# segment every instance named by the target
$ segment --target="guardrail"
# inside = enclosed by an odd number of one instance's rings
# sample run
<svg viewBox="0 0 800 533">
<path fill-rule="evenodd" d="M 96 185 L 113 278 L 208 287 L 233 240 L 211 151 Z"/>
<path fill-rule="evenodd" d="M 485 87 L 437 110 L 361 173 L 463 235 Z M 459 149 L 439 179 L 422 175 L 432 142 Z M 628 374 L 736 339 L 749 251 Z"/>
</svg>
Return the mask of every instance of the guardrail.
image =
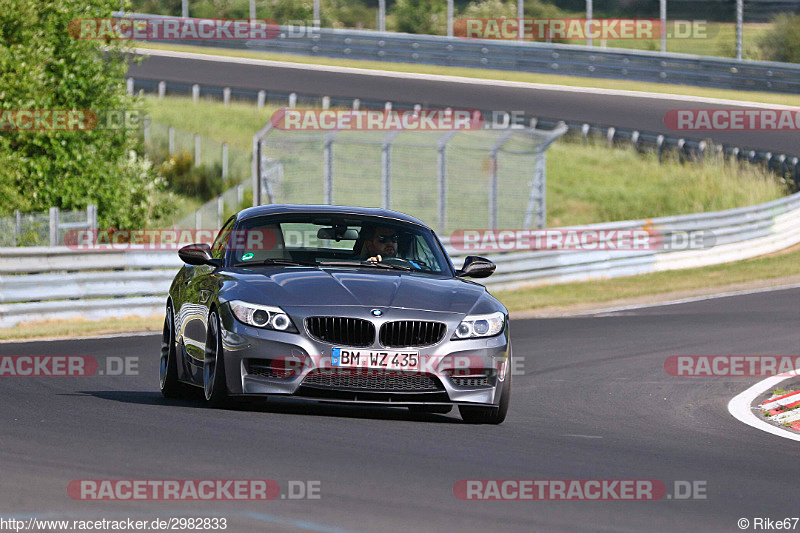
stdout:
<svg viewBox="0 0 800 533">
<path fill-rule="evenodd" d="M 540 251 L 487 254 L 498 265 L 496 274 L 484 281 L 489 288 L 503 290 L 529 285 L 591 280 L 710 265 L 749 258 L 777 251 L 800 243 L 800 193 L 760 205 L 715 212 L 591 225 L 571 229 L 627 229 L 646 228 L 667 236 L 679 233 L 686 235 L 713 233 L 715 244 L 711 248 L 671 251 L 662 249 L 641 251 Z M 170 282 L 181 263 L 175 251 L 140 252 L 134 251 L 81 252 L 65 248 L 1 248 L 0 253 L 0 328 L 27 321 L 81 317 L 102 319 L 109 316 L 162 314 Z M 443 240 L 456 265 L 473 252 L 459 250 L 447 239 Z"/>
<path fill-rule="evenodd" d="M 602 48 L 563 44 L 454 38 L 442 36 L 371 31 L 365 30 L 316 29 L 312 32 L 292 32 L 291 26 L 281 26 L 279 35 L 273 39 L 243 40 L 191 41 L 196 45 L 340 58 L 519 71 L 680 84 L 731 89 L 794 93 L 800 92 L 800 65 L 784 63 L 612 48 Z M 127 17 L 144 18 L 165 18 L 159 15 L 139 14 L 123 14 Z M 158 41 L 186 45 L 185 41 L 164 40 Z"/>
</svg>

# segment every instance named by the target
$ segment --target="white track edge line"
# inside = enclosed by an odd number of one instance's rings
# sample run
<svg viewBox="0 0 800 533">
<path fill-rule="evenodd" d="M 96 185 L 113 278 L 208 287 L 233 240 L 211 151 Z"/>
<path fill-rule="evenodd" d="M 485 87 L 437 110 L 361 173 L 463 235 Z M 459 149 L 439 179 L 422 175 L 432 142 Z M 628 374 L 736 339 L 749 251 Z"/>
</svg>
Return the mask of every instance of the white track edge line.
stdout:
<svg viewBox="0 0 800 533">
<path fill-rule="evenodd" d="M 728 411 L 734 418 L 747 425 L 774 435 L 795 441 L 800 441 L 800 434 L 791 433 L 759 419 L 752 411 L 751 407 L 752 403 L 757 397 L 776 385 L 781 382 L 792 377 L 796 377 L 797 370 L 786 375 L 779 375 L 770 377 L 759 382 L 732 398 L 728 404 Z"/>
</svg>

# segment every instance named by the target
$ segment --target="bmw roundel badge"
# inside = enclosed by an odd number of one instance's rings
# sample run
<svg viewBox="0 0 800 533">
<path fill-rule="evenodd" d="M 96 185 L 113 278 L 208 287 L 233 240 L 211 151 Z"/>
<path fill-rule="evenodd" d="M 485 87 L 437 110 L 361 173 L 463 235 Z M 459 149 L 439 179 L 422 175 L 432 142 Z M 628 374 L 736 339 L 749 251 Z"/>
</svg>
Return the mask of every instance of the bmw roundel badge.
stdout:
<svg viewBox="0 0 800 533">
<path fill-rule="evenodd" d="M 381 310 L 377 309 L 373 309 L 371 312 L 372 315 L 376 317 L 379 317 L 383 315 L 383 313 Z"/>
</svg>

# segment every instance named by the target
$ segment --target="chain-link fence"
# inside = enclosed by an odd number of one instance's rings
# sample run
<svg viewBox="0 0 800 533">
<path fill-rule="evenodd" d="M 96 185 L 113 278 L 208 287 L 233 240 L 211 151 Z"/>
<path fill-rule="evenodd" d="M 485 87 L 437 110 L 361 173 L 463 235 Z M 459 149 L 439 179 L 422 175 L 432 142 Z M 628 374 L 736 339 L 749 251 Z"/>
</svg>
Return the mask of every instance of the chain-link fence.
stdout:
<svg viewBox="0 0 800 533">
<path fill-rule="evenodd" d="M 462 228 L 545 227 L 545 149 L 566 131 L 566 125 L 553 130 L 519 129 L 436 132 L 410 131 L 380 131 L 296 132 L 267 128 L 256 136 L 258 171 L 255 203 L 335 204 L 386 208 L 412 214 L 443 233 Z"/>
<path fill-rule="evenodd" d="M 97 230 L 97 209 L 95 205 L 89 205 L 86 210 L 62 211 L 54 206 L 47 211 L 23 213 L 16 211 L 12 217 L 0 217 L 0 247 L 33 246 L 52 246 L 63 245 L 67 232 L 78 229 Z"/>
</svg>

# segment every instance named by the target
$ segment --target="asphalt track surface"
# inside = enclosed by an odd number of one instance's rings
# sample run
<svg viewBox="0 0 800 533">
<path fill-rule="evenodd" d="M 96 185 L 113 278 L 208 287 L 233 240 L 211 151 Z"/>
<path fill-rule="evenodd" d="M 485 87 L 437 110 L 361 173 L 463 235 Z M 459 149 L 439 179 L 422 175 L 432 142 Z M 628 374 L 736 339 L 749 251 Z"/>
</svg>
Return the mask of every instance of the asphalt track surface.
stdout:
<svg viewBox="0 0 800 533">
<path fill-rule="evenodd" d="M 523 375 L 516 375 L 509 417 L 501 427 L 464 425 L 456 415 L 413 415 L 402 409 L 326 405 L 284 400 L 238 410 L 211 410 L 194 401 L 166 401 L 157 392 L 159 336 L 0 344 L 0 355 L 91 355 L 103 364 L 106 357 L 139 357 L 138 377 L 3 377 L 0 422 L 0 517 L 133 518 L 212 516 L 228 518 L 230 531 L 677 531 L 736 531 L 739 518 L 797 516 L 798 447 L 795 443 L 744 425 L 727 413 L 728 400 L 760 378 L 684 378 L 667 376 L 662 365 L 670 355 L 797 354 L 800 288 L 620 312 L 609 316 L 511 321 L 515 356 L 524 356 Z M 78 479 L 275 479 L 284 490 L 288 480 L 320 480 L 320 500 L 253 502 L 91 502 L 71 500 L 65 491 L 69 482 Z M 674 480 L 706 481 L 706 500 L 630 502 L 461 501 L 453 495 L 454 482 L 466 479 L 659 479 L 671 493 Z"/>
<path fill-rule="evenodd" d="M 151 56 L 138 65 L 131 65 L 129 75 L 137 79 L 142 79 L 242 89 L 304 94 L 421 104 L 425 106 L 448 106 L 456 108 L 507 111 L 523 111 L 529 116 L 570 121 L 578 121 L 646 131 L 679 137 L 680 133 L 669 129 L 664 124 L 664 115 L 671 109 L 705 109 L 730 108 L 730 105 L 685 102 L 659 98 L 633 98 L 623 95 L 568 92 L 556 89 L 526 88 L 468 84 L 315 70 L 312 64 L 302 69 L 274 66 L 239 64 L 225 62 L 223 57 L 205 60 Z M 722 131 L 714 132 L 685 133 L 684 138 L 700 140 L 709 139 L 750 149 L 796 154 L 800 145 L 800 131 Z"/>
</svg>

